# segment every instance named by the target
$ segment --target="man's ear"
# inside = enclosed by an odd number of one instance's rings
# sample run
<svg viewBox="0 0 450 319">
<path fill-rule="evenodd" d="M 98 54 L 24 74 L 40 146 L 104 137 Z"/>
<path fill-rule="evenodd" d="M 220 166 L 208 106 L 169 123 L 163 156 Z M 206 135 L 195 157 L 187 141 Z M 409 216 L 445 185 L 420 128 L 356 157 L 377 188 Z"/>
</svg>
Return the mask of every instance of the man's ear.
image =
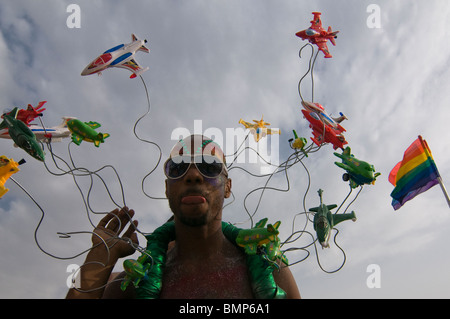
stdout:
<svg viewBox="0 0 450 319">
<path fill-rule="evenodd" d="M 165 192 L 166 198 L 168 198 L 168 194 L 167 196 L 168 190 L 167 191 L 168 185 L 168 181 L 166 178 L 165 183 Z"/>
<path fill-rule="evenodd" d="M 228 177 L 225 183 L 225 192 L 224 196 L 225 198 L 229 198 L 231 196 L 231 192 L 232 180 L 229 178 Z"/>
</svg>

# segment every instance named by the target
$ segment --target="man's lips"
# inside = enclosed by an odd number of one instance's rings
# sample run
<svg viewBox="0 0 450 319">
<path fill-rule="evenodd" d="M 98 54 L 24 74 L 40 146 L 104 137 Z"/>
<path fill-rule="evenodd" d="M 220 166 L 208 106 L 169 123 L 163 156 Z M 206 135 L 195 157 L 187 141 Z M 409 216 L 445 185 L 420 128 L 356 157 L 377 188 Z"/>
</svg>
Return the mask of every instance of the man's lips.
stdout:
<svg viewBox="0 0 450 319">
<path fill-rule="evenodd" d="M 188 195 L 182 197 L 181 202 L 183 204 L 192 205 L 201 204 L 206 202 L 206 198 L 200 195 Z"/>
</svg>

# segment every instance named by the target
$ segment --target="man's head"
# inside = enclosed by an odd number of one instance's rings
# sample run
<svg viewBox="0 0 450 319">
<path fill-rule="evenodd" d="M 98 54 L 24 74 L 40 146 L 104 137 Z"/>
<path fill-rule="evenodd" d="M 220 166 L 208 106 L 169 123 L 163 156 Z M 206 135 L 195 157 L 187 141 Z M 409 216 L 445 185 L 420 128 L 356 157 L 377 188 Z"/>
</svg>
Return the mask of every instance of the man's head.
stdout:
<svg viewBox="0 0 450 319">
<path fill-rule="evenodd" d="M 192 135 L 179 141 L 173 148 L 168 159 L 164 165 L 164 170 L 167 178 L 166 183 L 166 195 L 169 200 L 169 204 L 176 218 L 186 225 L 193 226 L 202 226 L 213 220 L 221 220 L 221 216 L 224 199 L 231 195 L 231 181 L 228 177 L 225 161 L 225 157 L 220 147 L 210 139 L 201 135 Z"/>
</svg>

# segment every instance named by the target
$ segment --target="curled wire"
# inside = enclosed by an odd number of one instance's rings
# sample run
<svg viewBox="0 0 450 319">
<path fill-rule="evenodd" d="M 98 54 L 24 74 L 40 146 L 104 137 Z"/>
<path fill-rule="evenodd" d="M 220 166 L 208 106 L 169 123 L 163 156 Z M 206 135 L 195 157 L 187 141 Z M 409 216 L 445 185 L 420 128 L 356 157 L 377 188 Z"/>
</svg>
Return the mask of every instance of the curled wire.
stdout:
<svg viewBox="0 0 450 319">
<path fill-rule="evenodd" d="M 302 101 L 304 101 L 304 99 L 301 92 L 301 84 L 304 78 L 310 73 L 311 75 L 311 82 L 312 90 L 311 95 L 312 93 L 312 98 L 311 102 L 314 102 L 314 68 L 315 64 L 319 51 L 316 52 L 315 57 L 314 54 L 315 50 L 313 46 L 309 43 L 306 43 L 299 51 L 299 56 L 301 59 L 301 54 L 302 50 L 307 46 L 310 46 L 312 51 L 311 52 L 310 60 L 309 61 L 308 68 L 307 72 L 303 75 L 299 81 L 298 85 L 298 89 L 299 95 Z"/>
</svg>

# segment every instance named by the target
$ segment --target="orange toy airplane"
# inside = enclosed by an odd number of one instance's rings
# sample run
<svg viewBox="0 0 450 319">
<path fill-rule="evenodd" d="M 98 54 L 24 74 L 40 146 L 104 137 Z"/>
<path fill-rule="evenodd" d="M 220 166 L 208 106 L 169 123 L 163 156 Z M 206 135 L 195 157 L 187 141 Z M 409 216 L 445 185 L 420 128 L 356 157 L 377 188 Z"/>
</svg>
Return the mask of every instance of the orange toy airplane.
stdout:
<svg viewBox="0 0 450 319">
<path fill-rule="evenodd" d="M 21 165 L 12 159 L 7 158 L 7 157 L 3 155 L 1 156 L 0 157 L 0 198 L 10 190 L 6 188 L 5 189 L 4 185 L 7 180 L 11 177 L 11 175 L 19 171 L 18 165 Z"/>
<path fill-rule="evenodd" d="M 244 125 L 246 129 L 250 129 L 250 130 L 253 135 L 256 142 L 260 141 L 259 140 L 267 135 L 276 134 L 280 134 L 280 130 L 274 130 L 266 127 L 267 125 L 271 125 L 263 120 L 263 115 L 261 119 L 262 120 L 253 120 L 254 124 L 244 121 L 240 118 L 239 123 Z"/>
</svg>

